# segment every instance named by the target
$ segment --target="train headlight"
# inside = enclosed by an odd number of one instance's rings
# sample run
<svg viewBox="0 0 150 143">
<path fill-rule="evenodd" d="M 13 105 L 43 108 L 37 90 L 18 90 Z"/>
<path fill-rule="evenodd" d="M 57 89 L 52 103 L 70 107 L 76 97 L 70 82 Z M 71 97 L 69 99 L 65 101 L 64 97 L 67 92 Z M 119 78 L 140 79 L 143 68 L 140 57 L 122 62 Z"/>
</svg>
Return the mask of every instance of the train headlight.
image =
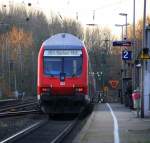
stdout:
<svg viewBox="0 0 150 143">
<path fill-rule="evenodd" d="M 83 92 L 84 88 L 83 90 L 83 87 L 79 87 L 75 88 L 75 91 L 78 92 Z"/>
</svg>

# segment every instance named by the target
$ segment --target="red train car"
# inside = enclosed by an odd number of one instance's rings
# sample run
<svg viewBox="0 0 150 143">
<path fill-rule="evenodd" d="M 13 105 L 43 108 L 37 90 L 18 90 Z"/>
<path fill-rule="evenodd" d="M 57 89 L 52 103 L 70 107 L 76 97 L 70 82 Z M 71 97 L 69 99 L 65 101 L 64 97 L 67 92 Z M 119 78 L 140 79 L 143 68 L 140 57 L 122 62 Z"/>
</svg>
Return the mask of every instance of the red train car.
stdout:
<svg viewBox="0 0 150 143">
<path fill-rule="evenodd" d="M 67 33 L 61 33 L 55 35 L 44 41 L 40 49 L 38 57 L 38 70 L 37 91 L 38 95 L 37 96 L 39 102 L 42 110 L 45 112 L 50 113 L 62 113 L 75 112 L 79 112 L 80 107 L 86 105 L 90 102 L 90 98 L 88 92 L 88 56 L 87 51 L 84 45 L 81 40 L 77 38 L 77 37 Z"/>
</svg>

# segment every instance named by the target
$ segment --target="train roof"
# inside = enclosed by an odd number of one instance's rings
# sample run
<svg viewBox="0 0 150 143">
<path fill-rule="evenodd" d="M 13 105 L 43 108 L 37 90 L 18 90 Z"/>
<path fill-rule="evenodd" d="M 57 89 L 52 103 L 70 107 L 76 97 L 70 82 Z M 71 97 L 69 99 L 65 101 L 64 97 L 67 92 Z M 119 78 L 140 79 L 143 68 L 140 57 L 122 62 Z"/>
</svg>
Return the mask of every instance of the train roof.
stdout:
<svg viewBox="0 0 150 143">
<path fill-rule="evenodd" d="M 60 33 L 55 35 L 54 35 L 49 38 L 43 42 L 43 45 L 44 49 L 82 49 L 84 46 L 83 42 L 78 38 L 75 36 L 71 34 L 67 33 Z"/>
</svg>

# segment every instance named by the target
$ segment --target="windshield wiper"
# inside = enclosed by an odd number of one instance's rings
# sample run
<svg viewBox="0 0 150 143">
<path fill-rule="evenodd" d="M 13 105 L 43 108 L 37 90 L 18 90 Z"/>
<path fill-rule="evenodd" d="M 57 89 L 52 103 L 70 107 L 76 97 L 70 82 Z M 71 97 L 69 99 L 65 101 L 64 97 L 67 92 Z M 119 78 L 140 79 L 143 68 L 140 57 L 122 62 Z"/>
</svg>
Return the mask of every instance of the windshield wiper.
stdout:
<svg viewBox="0 0 150 143">
<path fill-rule="evenodd" d="M 54 75 L 52 74 L 47 74 L 51 77 L 54 77 Z"/>
<path fill-rule="evenodd" d="M 76 77 L 76 73 L 75 75 L 73 72 L 72 77 Z"/>
</svg>

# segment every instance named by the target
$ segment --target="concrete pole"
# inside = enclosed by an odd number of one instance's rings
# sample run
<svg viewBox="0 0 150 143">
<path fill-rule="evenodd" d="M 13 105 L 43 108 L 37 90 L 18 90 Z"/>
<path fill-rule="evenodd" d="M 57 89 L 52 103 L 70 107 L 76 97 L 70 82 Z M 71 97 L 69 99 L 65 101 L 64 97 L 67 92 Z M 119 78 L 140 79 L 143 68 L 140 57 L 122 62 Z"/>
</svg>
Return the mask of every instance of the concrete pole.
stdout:
<svg viewBox="0 0 150 143">
<path fill-rule="evenodd" d="M 76 12 L 76 19 L 78 22 L 78 12 Z"/>
<path fill-rule="evenodd" d="M 135 61 L 136 57 L 136 52 L 135 41 L 136 43 L 135 37 L 136 39 L 135 34 L 135 0 L 133 0 L 133 61 Z M 135 89 L 136 87 L 135 83 L 136 83 L 135 79 L 136 81 L 135 76 L 136 69 L 135 64 L 133 64 L 132 77 L 132 88 Z"/>
<path fill-rule="evenodd" d="M 127 15 L 129 14 L 125 13 L 119 13 L 120 14 L 118 15 L 125 16 L 125 21 L 126 31 L 125 35 L 126 39 L 125 40 L 127 39 L 127 25 L 128 27 L 127 20 Z M 125 60 L 123 65 L 124 69 L 124 76 L 126 79 L 127 72 L 126 68 L 127 70 L 126 66 L 126 62 Z"/>
<path fill-rule="evenodd" d="M 126 19 L 126 40 L 128 37 L 127 32 L 127 28 L 128 24 L 127 23 L 127 14 L 125 15 Z"/>
<path fill-rule="evenodd" d="M 121 94 L 120 101 L 122 105 L 123 103 L 123 99 L 124 91 L 123 78 L 124 77 L 123 73 L 124 67 L 124 63 L 122 59 L 121 60 Z M 126 26 L 124 25 L 115 24 L 115 26 L 120 26 L 122 30 L 121 34 L 121 38 L 123 42 L 123 26 Z"/>
<path fill-rule="evenodd" d="M 93 10 L 93 24 L 95 20 L 95 10 Z"/>
<path fill-rule="evenodd" d="M 123 39 L 123 25 L 121 26 L 122 30 L 122 41 Z"/>
<path fill-rule="evenodd" d="M 124 14 L 124 15 L 126 19 L 125 18 L 126 24 L 126 34 L 125 39 L 126 37 L 125 41 L 126 40 L 128 39 L 127 30 L 127 25 L 128 27 L 127 22 L 127 14 Z M 126 61 L 125 59 L 124 64 L 125 75 L 125 79 L 127 75 L 127 66 L 126 68 L 127 64 L 126 66 Z"/>
<path fill-rule="evenodd" d="M 143 60 L 143 64 L 141 65 L 143 65 L 141 71 L 141 96 L 142 94 L 141 103 L 141 118 L 144 118 L 144 75 L 145 63 Z M 145 30 L 146 16 L 146 0 L 144 0 L 144 5 L 143 20 L 143 37 L 142 48 L 143 50 L 146 46 L 145 37 Z"/>
</svg>

